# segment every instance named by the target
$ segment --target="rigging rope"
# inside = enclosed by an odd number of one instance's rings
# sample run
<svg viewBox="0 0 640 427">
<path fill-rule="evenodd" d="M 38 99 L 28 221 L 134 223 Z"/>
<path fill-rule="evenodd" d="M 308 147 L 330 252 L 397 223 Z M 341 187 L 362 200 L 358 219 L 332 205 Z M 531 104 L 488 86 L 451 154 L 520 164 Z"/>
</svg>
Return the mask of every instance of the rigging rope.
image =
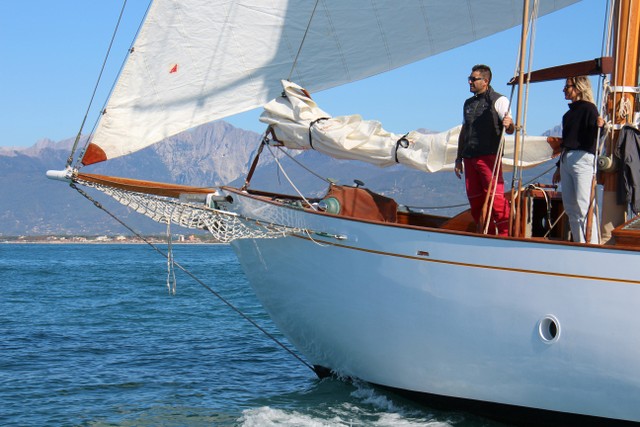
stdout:
<svg viewBox="0 0 640 427">
<path fill-rule="evenodd" d="M 528 104 L 530 89 L 531 71 L 533 67 L 533 62 L 535 47 L 535 39 L 537 31 L 537 25 L 539 14 L 539 0 L 535 0 L 532 9 L 529 26 L 529 51 L 526 74 L 527 78 L 525 85 L 524 102 L 522 103 L 523 109 L 523 121 L 521 128 L 522 143 L 520 144 L 519 159 L 522 159 L 524 155 L 524 139 L 526 135 L 528 111 Z M 514 172 L 514 177 L 517 175 L 516 185 L 511 188 L 515 188 L 518 193 L 522 187 L 523 177 L 523 168 L 516 164 Z"/>
<path fill-rule="evenodd" d="M 124 0 L 119 16 L 110 41 L 106 54 L 90 99 L 86 112 L 75 140 L 66 164 L 67 168 L 73 161 L 73 157 L 77 148 L 80 139 L 94 99 L 110 54 L 117 32 L 123 16 L 127 1 L 128 0 Z"/>
<path fill-rule="evenodd" d="M 500 139 L 500 143 L 498 147 L 496 159 L 495 159 L 492 171 L 492 178 L 483 207 L 483 213 L 482 220 L 484 225 L 483 228 L 483 234 L 488 234 L 489 222 L 497 190 L 499 173 L 501 166 L 504 151 L 505 139 L 504 135 L 507 129 L 502 125 Z M 515 84 L 512 88 L 507 109 L 508 114 L 511 110 L 512 101 L 515 91 Z M 514 177 L 518 169 L 517 165 L 514 165 Z M 514 182 L 512 179 L 512 190 L 514 187 Z M 518 130 L 514 123 L 516 133 Z"/>
<path fill-rule="evenodd" d="M 274 154 L 270 146 L 268 144 L 267 146 L 279 169 L 292 187 L 303 201 L 315 211 L 319 210 L 308 201 L 299 189 L 295 185 L 283 168 L 279 160 Z"/>
<path fill-rule="evenodd" d="M 163 251 L 145 237 L 136 231 L 84 191 L 78 187 L 75 183 L 71 183 L 70 187 L 76 190 L 80 194 L 123 226 L 128 230 L 147 244 L 159 254 L 167 259 L 171 258 L 171 262 L 173 266 L 178 268 L 199 284 L 240 316 L 247 321 L 284 350 L 318 375 L 318 373 L 316 369 L 286 346 L 283 343 L 235 306 L 219 293 L 205 283 L 194 274 L 173 259 L 173 257 Z"/>
<path fill-rule="evenodd" d="M 438 206 L 416 206 L 404 205 L 408 208 L 412 210 L 431 210 L 446 209 L 464 207 L 470 205 L 468 204 L 470 203 L 466 202 L 465 203 L 455 204 L 456 205 Z"/>
<path fill-rule="evenodd" d="M 598 163 L 603 151 L 609 132 L 605 125 L 604 134 L 602 136 L 602 129 L 598 126 L 596 140 L 596 152 L 593 159 L 592 166 L 592 174 L 589 201 L 589 207 L 587 213 L 587 218 L 583 226 L 583 234 L 588 244 L 592 239 L 593 221 L 600 225 L 600 214 L 596 200 L 597 175 L 598 171 Z M 598 77 L 597 98 L 595 102 L 600 117 L 605 117 L 607 94 L 610 88 L 603 73 Z M 606 6 L 609 11 L 603 25 L 603 32 L 601 50 L 601 58 L 607 52 L 611 52 L 611 38 L 613 7 Z M 601 236 L 601 229 L 599 225 L 596 227 L 597 238 L 596 242 L 600 242 Z M 615 91 L 613 95 L 614 100 L 613 104 L 615 109 Z M 625 99 L 623 93 L 621 99 Z M 617 69 L 617 62 L 615 66 Z M 614 69 L 614 76 L 616 72 Z"/>
<path fill-rule="evenodd" d="M 292 77 L 295 68 L 300 54 L 308 33 L 319 2 L 319 0 L 316 0 L 304 34 L 293 62 L 289 75 L 287 79 L 290 81 Z"/>
<path fill-rule="evenodd" d="M 522 37 L 528 37 L 529 41 L 528 51 L 525 46 L 523 39 L 519 47 L 517 58 L 522 58 L 522 62 L 516 61 L 515 71 L 514 76 L 522 76 L 525 70 L 521 69 L 524 65 L 524 59 L 523 55 L 528 52 L 527 71 L 527 81 L 522 83 L 526 88 L 524 96 L 522 100 L 518 99 L 517 113 L 516 122 L 521 115 L 523 123 L 515 123 L 516 132 L 522 137 L 519 147 L 515 147 L 514 155 L 518 158 L 519 162 L 514 162 L 514 168 L 512 176 L 511 187 L 512 194 L 511 199 L 509 219 L 510 225 L 510 233 L 516 233 L 517 219 L 519 211 L 515 201 L 518 200 L 523 178 L 523 170 L 519 163 L 523 157 L 524 149 L 524 139 L 526 135 L 526 121 L 528 105 L 529 86 L 531 75 L 530 71 L 532 67 L 533 59 L 534 43 L 539 7 L 539 1 L 535 0 L 531 8 L 531 12 L 528 17 L 528 24 L 526 30 L 527 36 L 523 28 Z M 512 88 L 509 107 L 511 106 L 511 101 L 514 95 L 515 85 Z M 520 104 L 523 109 L 522 115 L 519 114 Z M 519 98 L 523 92 L 520 90 Z"/>
<path fill-rule="evenodd" d="M 315 176 L 321 180 L 326 182 L 330 184 L 332 183 L 331 180 L 330 180 L 314 171 L 309 168 L 300 162 L 294 157 L 292 156 L 280 146 L 276 146 L 279 150 L 282 153 L 289 157 L 291 161 L 292 161 L 302 168 L 304 169 L 311 174 Z M 272 151 L 271 154 L 273 155 Z"/>
<path fill-rule="evenodd" d="M 530 34 L 529 45 L 529 54 L 527 66 L 527 78 L 525 94 L 523 105 L 523 122 L 522 126 L 523 132 L 523 138 L 526 134 L 528 111 L 528 103 L 530 87 L 531 71 L 533 67 L 533 62 L 535 49 L 535 42 L 537 31 L 537 23 L 539 15 L 539 0 L 536 0 L 534 3 L 530 20 L 529 29 Z M 524 143 L 521 146 L 521 155 L 524 151 Z M 523 178 L 521 174 L 519 178 Z"/>
<path fill-rule="evenodd" d="M 169 219 L 167 222 L 167 229 L 166 233 L 167 239 L 167 288 L 170 294 L 175 295 L 176 291 L 177 283 L 175 273 L 175 264 L 174 260 L 171 233 L 171 222 Z"/>
<path fill-rule="evenodd" d="M 275 146 L 278 150 L 299 166 L 304 169 L 312 175 L 329 184 L 333 183 L 331 180 L 319 174 L 300 162 L 281 146 Z M 414 210 L 432 210 L 456 208 L 467 206 L 468 202 L 458 204 L 441 206 L 418 206 L 406 205 L 407 208 Z M 302 199 L 309 203 L 295 186 L 285 172 L 284 168 L 277 158 L 272 150 L 270 145 L 267 145 L 270 153 L 273 157 L 278 167 L 278 171 L 283 173 L 290 184 Z M 308 205 L 313 207 L 314 207 L 310 204 Z"/>
<path fill-rule="evenodd" d="M 124 0 L 120 15 L 116 24 L 110 44 L 99 76 L 94 90 L 94 94 L 91 98 L 91 101 L 87 109 L 87 113 L 84 118 L 79 132 L 68 160 L 67 167 L 71 164 L 80 136 L 88 115 L 90 107 L 101 79 L 102 74 L 106 64 L 120 24 L 125 10 L 127 0 Z M 139 24 L 128 51 L 130 54 L 133 49 L 133 43 L 135 42 L 153 2 L 152 0 L 149 0 L 145 13 Z M 88 144 L 99 123 L 100 114 L 86 140 L 83 150 L 86 150 Z M 81 162 L 84 153 L 81 153 L 73 168 L 80 170 L 83 166 Z M 119 73 L 121 73 L 128 57 L 125 57 L 122 62 L 119 69 Z M 109 91 L 110 95 L 113 91 L 117 82 L 117 79 L 115 79 Z M 108 96 L 102 107 L 101 111 L 104 112 L 108 100 Z"/>
</svg>

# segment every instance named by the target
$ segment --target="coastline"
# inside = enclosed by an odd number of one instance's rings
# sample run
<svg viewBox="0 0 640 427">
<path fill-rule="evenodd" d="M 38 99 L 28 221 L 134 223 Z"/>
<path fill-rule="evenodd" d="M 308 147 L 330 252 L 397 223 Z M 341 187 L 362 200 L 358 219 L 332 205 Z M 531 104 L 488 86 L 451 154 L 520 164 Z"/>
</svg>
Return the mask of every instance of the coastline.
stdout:
<svg viewBox="0 0 640 427">
<path fill-rule="evenodd" d="M 131 242 L 117 242 L 113 241 L 107 242 L 97 242 L 93 241 L 81 242 L 58 242 L 36 241 L 0 241 L 0 244 L 15 245 L 35 244 L 50 245 L 85 245 L 89 244 L 94 245 L 144 245 L 149 243 L 143 241 Z M 172 242 L 172 245 L 226 245 L 229 243 L 215 242 Z M 166 241 L 153 241 L 154 244 L 166 244 Z"/>
<path fill-rule="evenodd" d="M 76 244 L 147 244 L 168 244 L 167 237 L 151 236 L 144 236 L 145 241 L 137 237 L 115 236 L 77 236 L 73 237 L 61 236 L 7 236 L 5 237 L 0 237 L 0 244 L 59 244 L 63 245 Z M 191 235 L 186 238 L 181 235 L 173 236 L 171 243 L 173 245 L 222 245 L 227 244 L 218 241 L 206 235 L 198 236 Z"/>
</svg>

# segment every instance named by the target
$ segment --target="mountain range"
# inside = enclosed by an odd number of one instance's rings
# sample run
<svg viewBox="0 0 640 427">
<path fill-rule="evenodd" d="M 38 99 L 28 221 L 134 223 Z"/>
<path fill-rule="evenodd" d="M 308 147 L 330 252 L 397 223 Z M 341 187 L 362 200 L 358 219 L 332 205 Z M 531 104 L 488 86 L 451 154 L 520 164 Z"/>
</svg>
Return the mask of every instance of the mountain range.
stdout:
<svg viewBox="0 0 640 427">
<path fill-rule="evenodd" d="M 131 234 L 128 230 L 64 183 L 47 179 L 44 172 L 51 169 L 63 170 L 75 139 L 68 139 L 57 142 L 45 139 L 28 148 L 0 148 L 0 236 L 73 235 L 104 235 Z M 353 185 L 354 178 L 360 180 L 372 191 L 394 198 L 401 204 L 414 207 L 446 207 L 432 213 L 449 215 L 466 208 L 465 184 L 449 172 L 429 174 L 398 165 L 382 169 L 362 162 L 334 160 L 313 151 L 305 151 L 292 158 L 271 146 L 262 154 L 251 184 L 252 188 L 294 194 L 298 191 L 310 196 L 319 196 L 328 190 L 327 177 L 341 184 Z M 216 121 L 179 134 L 131 155 L 83 168 L 86 172 L 197 186 L 242 185 L 254 154 L 259 146 L 262 135 L 237 128 L 224 121 Z M 107 209 L 138 232 L 145 234 L 165 233 L 167 226 L 155 223 L 95 191 L 87 191 Z M 185 230 L 176 231 L 172 227 L 172 232 L 193 232 Z"/>
</svg>

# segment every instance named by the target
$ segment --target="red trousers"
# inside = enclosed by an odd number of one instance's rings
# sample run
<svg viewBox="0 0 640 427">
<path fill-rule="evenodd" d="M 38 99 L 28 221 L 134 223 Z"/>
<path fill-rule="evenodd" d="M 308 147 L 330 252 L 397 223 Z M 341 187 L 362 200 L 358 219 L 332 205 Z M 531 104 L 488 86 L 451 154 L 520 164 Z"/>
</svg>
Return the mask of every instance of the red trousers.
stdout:
<svg viewBox="0 0 640 427">
<path fill-rule="evenodd" d="M 488 190 L 489 191 L 496 155 L 485 155 L 474 158 L 464 158 L 464 166 L 465 186 L 471 209 L 472 216 L 479 228 L 479 231 L 483 231 L 482 212 Z M 488 231 L 489 234 L 508 235 L 509 217 L 510 210 L 509 203 L 504 196 L 504 183 L 502 173 L 501 165 L 500 165 L 493 204 Z"/>
</svg>

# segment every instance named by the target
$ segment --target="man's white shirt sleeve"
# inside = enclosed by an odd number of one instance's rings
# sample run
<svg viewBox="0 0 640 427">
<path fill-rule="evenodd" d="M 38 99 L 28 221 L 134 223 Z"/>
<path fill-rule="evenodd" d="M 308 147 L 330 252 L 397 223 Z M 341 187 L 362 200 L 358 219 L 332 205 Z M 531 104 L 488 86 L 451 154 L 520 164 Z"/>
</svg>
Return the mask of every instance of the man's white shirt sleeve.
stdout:
<svg viewBox="0 0 640 427">
<path fill-rule="evenodd" d="M 500 120 L 504 119 L 505 115 L 507 115 L 511 116 L 511 113 L 509 109 L 509 101 L 506 96 L 502 96 L 498 99 L 497 99 L 494 106 L 497 113 L 498 113 Z"/>
</svg>

